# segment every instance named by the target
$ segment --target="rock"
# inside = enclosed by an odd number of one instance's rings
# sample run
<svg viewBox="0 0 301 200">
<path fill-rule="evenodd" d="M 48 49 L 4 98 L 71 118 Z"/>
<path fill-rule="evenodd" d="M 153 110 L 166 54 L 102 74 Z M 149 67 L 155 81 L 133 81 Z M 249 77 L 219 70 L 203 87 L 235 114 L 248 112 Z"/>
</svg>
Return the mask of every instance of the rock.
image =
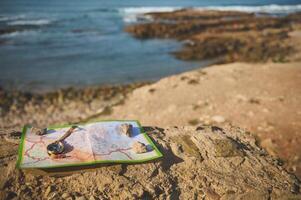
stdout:
<svg viewBox="0 0 301 200">
<path fill-rule="evenodd" d="M 249 101 L 249 103 L 254 104 L 260 104 L 260 100 L 257 98 L 250 98 Z"/>
<path fill-rule="evenodd" d="M 65 199 L 71 196 L 70 195 L 69 193 L 63 193 L 62 196 L 63 199 Z"/>
<path fill-rule="evenodd" d="M 163 38 L 176 39 L 182 41 L 187 41 L 182 49 L 172 53 L 178 58 L 184 60 L 202 60 L 212 58 L 219 58 L 218 63 L 224 63 L 238 61 L 254 62 L 272 60 L 275 62 L 283 62 L 287 55 L 291 54 L 291 45 L 285 42 L 288 37 L 288 27 L 290 23 L 297 22 L 288 16 L 284 18 L 280 17 L 276 19 L 271 16 L 265 16 L 257 20 L 254 16 L 254 14 L 248 13 L 229 11 L 199 11 L 192 9 L 184 9 L 170 12 L 146 13 L 153 18 L 152 22 L 146 23 L 137 23 L 128 25 L 124 30 L 131 34 L 138 39 Z M 270 27 L 278 29 L 272 31 Z"/>
<path fill-rule="evenodd" d="M 218 139 L 213 141 L 215 149 L 215 155 L 218 157 L 228 157 L 239 156 L 243 156 L 243 152 L 238 149 L 238 146 L 234 141 L 225 139 Z"/>
<path fill-rule="evenodd" d="M 82 170 L 66 176 L 32 176 L 29 180 L 23 178 L 28 175 L 22 171 L 15 169 L 15 160 L 8 162 L 13 167 L 1 167 L 0 171 L 5 177 L 5 193 L 0 191 L 0 197 L 7 195 L 7 191 L 13 192 L 11 196 L 28 196 L 34 199 L 65 199 L 72 200 L 115 199 L 168 199 L 218 199 L 247 199 L 251 197 L 259 199 L 285 199 L 289 197 L 293 199 L 300 199 L 300 184 L 296 177 L 280 167 L 273 157 L 264 152 L 253 136 L 242 129 L 230 126 L 217 127 L 207 126 L 191 127 L 193 126 L 161 127 L 147 127 L 146 131 L 164 156 L 159 159 L 135 165 L 127 164 L 110 166 L 104 165 L 94 169 Z M 0 144 L 0 148 L 8 149 L 15 145 L 10 143 Z M 137 143 L 146 151 L 145 145 Z M 27 192 L 26 187 L 33 189 Z M 7 160 L 2 161 L 8 165 Z"/>
<path fill-rule="evenodd" d="M 9 192 L 4 191 L 0 191 L 0 199 L 6 199 L 15 200 L 19 199 L 17 194 L 13 192 L 7 191 Z"/>
<path fill-rule="evenodd" d="M 55 190 L 54 192 L 50 193 L 48 197 L 48 199 L 53 199 L 54 200 L 58 199 L 59 196 Z"/>
<path fill-rule="evenodd" d="M 97 199 L 93 196 L 90 196 L 89 200 L 95 200 Z"/>
<path fill-rule="evenodd" d="M 22 133 L 18 131 L 13 131 L 5 135 L 5 140 L 8 142 L 18 144 L 20 141 Z"/>
<path fill-rule="evenodd" d="M 139 142 L 135 142 L 132 147 L 134 152 L 139 154 L 144 153 L 148 152 L 147 151 L 147 146 L 143 143 Z"/>
<path fill-rule="evenodd" d="M 155 88 L 151 88 L 148 90 L 150 93 L 153 93 L 157 90 Z"/>
<path fill-rule="evenodd" d="M 38 128 L 32 127 L 31 130 L 31 132 L 33 132 L 37 135 L 43 135 L 47 134 L 47 128 Z"/>
<path fill-rule="evenodd" d="M 48 186 L 44 194 L 44 197 L 47 197 L 53 190 L 53 186 Z"/>
<path fill-rule="evenodd" d="M 125 124 L 127 123 L 123 124 L 120 126 L 120 130 L 121 134 L 125 135 L 129 137 L 132 137 L 133 133 L 133 126 L 130 124 Z"/>
<path fill-rule="evenodd" d="M 75 200 L 87 200 L 87 198 L 83 196 L 79 196 L 75 197 Z"/>
<path fill-rule="evenodd" d="M 211 116 L 211 120 L 217 123 L 221 123 L 225 122 L 225 118 L 223 116 L 217 115 L 212 117 Z"/>
<path fill-rule="evenodd" d="M 171 147 L 172 149 L 177 155 L 186 154 L 187 157 L 194 157 L 194 158 L 202 160 L 203 159 L 198 149 L 198 148 L 188 135 L 183 135 L 185 136 L 177 136 L 173 138 L 173 141 L 175 141 L 175 144 L 172 144 Z M 198 129 L 197 127 L 196 129 Z"/>
<path fill-rule="evenodd" d="M 198 119 L 192 119 L 188 121 L 189 124 L 194 126 L 200 123 Z"/>
<path fill-rule="evenodd" d="M 273 156 L 276 156 L 276 145 L 274 141 L 270 138 L 266 139 L 262 141 L 261 142 L 262 147 L 264 147 L 269 154 Z"/>
</svg>

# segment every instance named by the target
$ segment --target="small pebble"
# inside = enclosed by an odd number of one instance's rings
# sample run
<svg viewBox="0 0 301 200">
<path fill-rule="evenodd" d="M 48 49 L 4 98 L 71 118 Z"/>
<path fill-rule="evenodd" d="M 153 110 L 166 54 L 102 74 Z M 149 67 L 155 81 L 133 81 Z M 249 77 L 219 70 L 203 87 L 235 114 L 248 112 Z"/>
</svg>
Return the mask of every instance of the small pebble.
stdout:
<svg viewBox="0 0 301 200">
<path fill-rule="evenodd" d="M 44 197 L 47 197 L 52 190 L 52 186 L 48 186 L 44 194 Z"/>
<path fill-rule="evenodd" d="M 125 135 L 129 137 L 132 137 L 133 133 L 133 126 L 130 124 L 121 124 L 120 127 L 120 132 Z"/>
<path fill-rule="evenodd" d="M 93 196 L 90 196 L 89 200 L 95 200 L 97 199 Z"/>
<path fill-rule="evenodd" d="M 217 115 L 212 117 L 211 116 L 212 121 L 216 122 L 217 123 L 221 123 L 225 122 L 225 118 L 223 116 Z"/>
<path fill-rule="evenodd" d="M 70 194 L 66 193 L 63 193 L 62 195 L 62 199 L 63 197 L 64 199 L 70 197 Z"/>
<path fill-rule="evenodd" d="M 132 147 L 134 152 L 138 154 L 142 153 L 146 153 L 147 152 L 147 148 L 145 144 L 140 142 L 135 142 Z"/>
<path fill-rule="evenodd" d="M 75 197 L 75 200 L 87 200 L 86 197 L 82 196 L 79 196 Z"/>
</svg>

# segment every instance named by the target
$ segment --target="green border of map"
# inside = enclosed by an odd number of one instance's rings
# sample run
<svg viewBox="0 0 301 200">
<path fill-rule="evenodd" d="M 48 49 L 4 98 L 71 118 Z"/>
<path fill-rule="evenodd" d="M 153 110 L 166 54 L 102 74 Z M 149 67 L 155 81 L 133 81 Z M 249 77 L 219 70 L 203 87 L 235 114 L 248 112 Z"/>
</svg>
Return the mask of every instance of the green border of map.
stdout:
<svg viewBox="0 0 301 200">
<path fill-rule="evenodd" d="M 48 129 L 56 129 L 61 128 L 70 127 L 73 125 L 83 125 L 99 122 L 135 122 L 137 123 L 141 133 L 143 134 L 145 138 L 150 144 L 153 148 L 157 154 L 157 155 L 150 158 L 138 160 L 104 160 L 88 162 L 72 164 L 65 164 L 53 166 L 45 167 L 39 167 L 39 169 L 46 169 L 64 167 L 84 166 L 88 165 L 99 164 L 103 163 L 104 164 L 115 164 L 113 163 L 120 164 L 130 164 L 141 163 L 153 160 L 162 157 L 163 155 L 156 146 L 143 129 L 139 121 L 137 120 L 101 120 L 99 121 L 92 121 L 85 123 L 81 123 L 75 124 L 69 125 L 71 124 L 65 125 L 56 125 L 48 127 Z M 37 167 L 21 167 L 21 162 L 22 164 L 24 150 L 25 142 L 25 135 L 27 131 L 27 129 L 31 127 L 30 125 L 25 125 L 23 128 L 21 138 L 21 142 L 19 146 L 17 165 L 17 168 L 22 169 L 26 169 L 35 168 Z"/>
</svg>

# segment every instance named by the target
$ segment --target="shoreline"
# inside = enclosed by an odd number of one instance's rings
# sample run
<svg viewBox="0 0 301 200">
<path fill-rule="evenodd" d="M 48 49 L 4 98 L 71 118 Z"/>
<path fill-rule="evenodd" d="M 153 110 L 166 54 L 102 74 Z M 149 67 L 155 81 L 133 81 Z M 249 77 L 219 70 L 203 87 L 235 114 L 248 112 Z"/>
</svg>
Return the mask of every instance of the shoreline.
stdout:
<svg viewBox="0 0 301 200">
<path fill-rule="evenodd" d="M 234 63 L 232 62 L 263 63 L 269 62 L 280 63 L 284 63 L 291 62 L 290 58 L 294 55 L 299 52 L 298 45 L 291 43 L 290 34 L 294 30 L 298 30 L 301 26 L 301 22 L 298 18 L 301 13 L 293 13 L 279 17 L 272 17 L 268 15 L 262 17 L 258 17 L 253 13 L 234 11 L 200 10 L 194 9 L 181 9 L 169 12 L 155 12 L 145 13 L 144 16 L 153 18 L 152 22 L 142 23 L 136 23 L 125 27 L 125 31 L 134 37 L 142 40 L 155 38 L 162 39 L 173 39 L 183 43 L 182 49 L 176 52 L 171 52 L 177 59 L 191 61 L 201 61 L 208 58 L 217 61 L 202 68 L 207 68 L 219 64 Z M 70 99 L 75 95 L 90 93 L 94 91 L 110 91 L 115 93 L 115 90 L 122 93 L 122 90 L 125 90 L 124 94 L 128 92 L 126 88 L 132 89 L 160 81 L 162 78 L 155 81 L 141 81 L 125 84 L 111 84 L 84 86 L 45 90 L 41 92 L 33 91 L 26 91 L 19 89 L 3 89 L 0 85 L 0 96 L 2 100 L 0 102 L 0 116 L 6 113 L 13 104 L 12 98 L 20 99 L 21 106 L 17 104 L 13 106 L 13 110 L 17 110 L 14 107 L 21 107 L 28 101 L 38 99 L 49 99 L 50 102 L 55 102 L 54 98 L 63 98 L 70 95 Z M 238 54 L 242 52 L 235 51 L 241 43 L 240 39 L 244 39 L 244 35 L 236 41 L 233 41 L 233 36 L 229 37 L 229 34 L 234 34 L 234 37 L 241 36 L 236 33 L 253 35 L 250 39 L 254 39 L 254 32 L 263 32 L 268 37 L 261 38 L 260 42 L 250 49 L 257 48 L 256 45 L 266 46 L 250 58 L 240 59 Z M 278 50 L 262 57 L 259 55 L 274 49 Z M 269 46 L 269 40 L 280 40 L 275 44 Z M 248 21 L 255 23 L 244 27 L 239 25 L 248 23 Z M 257 40 L 248 40 L 246 44 L 253 43 L 257 43 Z M 183 24 L 185 24 L 184 30 L 187 34 L 181 34 Z M 235 23 L 237 24 L 229 29 L 228 24 Z M 202 30 L 197 29 L 193 30 L 195 26 L 202 27 Z M 229 45 L 230 47 L 225 49 L 224 45 Z M 179 74 L 175 74 L 164 77 L 175 76 Z M 217 51 L 209 52 L 213 49 L 217 49 Z M 218 46 L 221 45 L 222 50 Z M 300 58 L 294 58 L 295 60 Z M 267 43 L 267 45 L 262 44 Z"/>
<path fill-rule="evenodd" d="M 2 119 L 0 123 L 0 129 L 3 129 L 16 127 L 20 130 L 23 125 L 30 123 L 36 126 L 42 127 L 50 124 L 63 122 L 75 123 L 78 121 L 85 120 L 90 117 L 106 114 L 110 112 L 111 107 L 122 103 L 130 92 L 137 88 L 150 84 L 150 82 L 141 82 L 139 83 L 121 85 L 112 85 L 94 86 L 79 88 L 67 88 L 39 94 L 37 93 L 17 91 L 7 91 L 0 88 L 0 118 Z M 35 115 L 28 119 L 21 117 L 26 114 L 34 113 Z M 54 115 L 61 115 L 56 119 L 52 116 L 45 116 L 45 113 L 51 113 Z M 67 111 L 66 115 L 61 113 Z M 76 112 L 72 114 L 72 109 Z M 73 114 L 77 113 L 76 116 Z"/>
<path fill-rule="evenodd" d="M 20 91 L 8 91 L 0 88 L 0 185 L 0 199 L 65 199 L 86 200 L 127 198 L 132 199 L 272 199 L 299 199 L 301 194 L 301 86 L 301 12 L 291 16 L 287 25 L 282 20 L 266 18 L 256 21 L 253 15 L 240 12 L 224 11 L 207 11 L 203 12 L 186 9 L 167 13 L 148 13 L 158 19 L 148 24 L 137 24 L 129 26 L 133 33 L 148 33 L 151 39 L 157 34 L 174 38 L 184 43 L 182 49 L 174 54 L 181 59 L 203 59 L 203 57 L 220 57 L 222 61 L 216 64 L 165 77 L 155 82 L 143 82 L 121 85 L 101 85 L 60 89 L 43 93 L 36 93 Z M 111 120 L 113 119 L 139 120 L 145 132 L 164 156 L 153 162 L 129 165 L 125 164 L 99 165 L 75 169 L 66 169 L 67 173 L 55 169 L 52 174 L 45 171 L 28 171 L 16 168 L 17 157 L 22 127 L 28 123 L 40 129 L 56 124 L 72 124 L 97 120 Z M 231 20 L 238 20 L 236 26 L 230 26 L 224 17 Z M 170 19 L 174 24 L 164 24 Z M 41 141 L 31 141 L 38 145 Z"/>
<path fill-rule="evenodd" d="M 138 15 L 149 19 L 144 21 L 137 21 L 137 23 L 128 23 L 124 24 L 127 32 L 147 43 L 147 38 L 152 39 L 157 38 L 162 39 L 166 38 L 171 39 L 178 43 L 179 48 L 166 50 L 164 54 L 172 60 L 184 61 L 205 61 L 209 59 L 220 59 L 219 64 L 227 63 L 236 61 L 251 62 L 260 62 L 270 60 L 277 62 L 287 62 L 286 57 L 294 50 L 287 44 L 288 32 L 292 28 L 290 23 L 297 20 L 300 14 L 289 14 L 288 16 L 276 17 L 272 17 L 268 15 L 262 17 L 258 17 L 253 13 L 249 13 L 233 11 L 203 11 L 191 9 L 181 9 L 172 12 L 150 13 L 140 14 Z M 22 82 L 18 83 L 18 77 L 7 79 L 12 81 L 2 82 L 2 87 L 14 89 L 14 85 L 20 89 L 35 90 L 46 89 L 49 84 L 50 88 L 63 87 L 69 84 L 69 82 L 59 81 L 58 85 L 52 85 L 46 77 L 44 82 L 42 77 L 36 79 L 32 76 L 33 83 L 30 79 L 23 81 L 24 85 L 22 87 Z M 174 63 L 166 68 L 173 68 L 175 73 L 182 70 L 175 67 L 178 63 Z M 161 78 L 160 73 L 155 73 L 149 78 L 157 80 Z M 132 77 L 140 77 L 139 74 L 144 75 L 140 72 Z M 138 37 L 141 33 L 146 37 Z M 86 84 L 79 80 L 78 84 Z M 79 65 L 84 68 L 85 63 Z M 35 84 L 41 83 L 41 87 Z M 160 63 L 153 65 L 157 67 Z M 247 27 L 242 24 L 249 24 Z M 161 73 L 162 76 L 168 73 Z M 185 65 L 190 68 L 190 64 Z M 63 76 L 58 76 L 61 80 Z M 235 26 L 231 26 L 232 22 Z M 37 73 L 36 77 L 40 77 Z M 86 75 L 89 79 L 90 75 Z M 251 52 L 250 54 L 245 52 Z M 3 80 L 6 80 L 4 76 Z M 66 78 L 68 80 L 67 74 Z"/>
<path fill-rule="evenodd" d="M 243 129 L 234 129 L 243 136 L 251 135 L 257 138 L 252 140 L 252 144 L 258 144 L 266 150 L 279 171 L 285 173 L 289 172 L 301 179 L 301 148 L 300 144 L 301 116 L 301 25 L 297 23 L 287 30 L 285 44 L 294 48 L 294 52 L 282 51 L 286 55 L 284 60 L 273 61 L 272 56 L 258 62 L 233 62 L 225 64 L 213 65 L 205 68 L 197 69 L 163 78 L 153 83 L 138 83 L 120 86 L 99 86 L 84 88 L 69 88 L 43 94 L 34 94 L 17 91 L 9 92 L 0 89 L 0 139 L 0 154 L 8 180 L 13 180 L 13 184 L 7 187 L 7 191 L 11 190 L 15 194 L 25 193 L 32 190 L 30 180 L 36 180 L 38 189 L 46 189 L 50 194 L 54 191 L 53 187 L 48 188 L 39 185 L 38 179 L 45 179 L 49 182 L 63 181 L 57 184 L 68 184 L 58 190 L 63 193 L 63 189 L 70 189 L 70 177 L 58 179 L 44 176 L 38 177 L 15 170 L 14 165 L 17 145 L 5 140 L 6 135 L 19 132 L 24 125 L 29 123 L 38 127 L 46 127 L 52 124 L 59 124 L 74 123 L 98 119 L 138 119 L 144 126 L 155 127 L 170 127 L 165 130 L 158 128 L 159 132 L 150 132 L 151 136 L 160 142 L 170 130 L 177 133 L 173 136 L 181 136 L 182 132 L 194 130 L 198 127 L 210 129 L 213 135 L 222 130 L 228 130 L 224 127 L 239 127 Z M 134 165 L 125 167 L 117 165 L 112 167 L 109 175 L 124 178 L 125 173 L 135 174 L 141 171 Z M 166 141 L 162 143 L 166 153 L 170 152 L 174 156 L 181 152 L 179 145 L 184 139 L 179 139 L 172 145 Z M 163 174 L 169 181 L 171 174 L 165 174 L 167 170 L 180 167 L 182 163 L 175 163 L 172 167 L 167 163 L 167 169 L 151 174 L 156 177 Z M 24 180 L 29 178 L 29 187 L 19 188 L 18 180 L 21 176 Z M 86 171 L 82 180 L 86 183 L 88 179 L 95 176 Z M 149 166 L 156 171 L 161 164 L 150 163 L 143 166 Z M 96 169 L 102 175 L 107 173 L 107 168 Z M 296 185 L 293 193 L 300 194 L 300 187 Z M 272 50 L 274 46 L 268 45 L 264 48 Z M 190 126 L 190 128 L 180 128 L 179 131 L 173 131 L 183 126 Z M 192 160 L 191 166 L 198 168 Z M 244 165 L 244 158 L 238 165 Z M 236 157 L 231 158 L 237 165 Z M 263 156 L 258 151 L 255 156 Z M 83 175 L 74 174 L 71 178 Z M 102 191 L 105 186 L 99 183 L 103 187 L 98 190 Z M 271 176 L 267 180 L 274 180 Z M 191 180 L 187 176 L 185 180 Z M 85 193 L 91 194 L 91 190 Z M 41 195 L 37 191 L 35 195 Z M 81 188 L 73 186 L 77 189 Z"/>
<path fill-rule="evenodd" d="M 151 21 L 144 23 L 137 23 L 125 27 L 125 31 L 134 37 L 141 40 L 154 39 L 174 39 L 184 43 L 181 49 L 175 52 L 169 52 L 180 60 L 187 60 L 191 61 L 198 60 L 220 58 L 219 64 L 235 62 L 265 62 L 269 61 L 278 62 L 288 62 L 287 57 L 295 52 L 293 46 L 289 44 L 289 32 L 293 31 L 295 26 L 300 26 L 300 19 L 301 13 L 294 13 L 282 16 L 262 15 L 258 16 L 258 14 L 238 11 L 229 11 L 201 10 L 190 8 L 192 9 L 182 9 L 171 12 L 157 12 L 145 13 L 144 16 L 151 18 Z"/>
</svg>

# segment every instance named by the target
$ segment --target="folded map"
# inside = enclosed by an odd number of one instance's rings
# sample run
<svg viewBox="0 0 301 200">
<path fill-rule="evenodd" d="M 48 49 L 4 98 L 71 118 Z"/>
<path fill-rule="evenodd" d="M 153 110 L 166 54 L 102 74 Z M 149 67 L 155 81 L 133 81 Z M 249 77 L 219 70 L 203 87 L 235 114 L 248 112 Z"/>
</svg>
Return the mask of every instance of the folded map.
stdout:
<svg viewBox="0 0 301 200">
<path fill-rule="evenodd" d="M 101 121 L 99 122 L 95 122 L 83 124 L 79 124 L 69 137 L 67 137 L 64 141 L 65 150 L 61 156 L 54 158 L 48 155 L 47 150 L 47 146 L 52 143 L 65 134 L 71 126 L 67 126 L 49 127 L 46 134 L 39 135 L 34 132 L 31 126 L 25 126 L 23 130 L 19 152 L 19 156 L 17 164 L 18 168 L 49 168 L 73 166 L 88 165 L 100 163 L 139 163 L 152 160 L 161 157 L 162 155 L 155 145 L 143 130 L 138 121 Z M 132 124 L 132 135 L 130 137 L 121 133 L 120 125 L 125 124 Z M 143 153 L 136 153 L 133 149 L 133 144 L 138 142 L 144 144 L 145 144 L 148 150 Z"/>
</svg>

